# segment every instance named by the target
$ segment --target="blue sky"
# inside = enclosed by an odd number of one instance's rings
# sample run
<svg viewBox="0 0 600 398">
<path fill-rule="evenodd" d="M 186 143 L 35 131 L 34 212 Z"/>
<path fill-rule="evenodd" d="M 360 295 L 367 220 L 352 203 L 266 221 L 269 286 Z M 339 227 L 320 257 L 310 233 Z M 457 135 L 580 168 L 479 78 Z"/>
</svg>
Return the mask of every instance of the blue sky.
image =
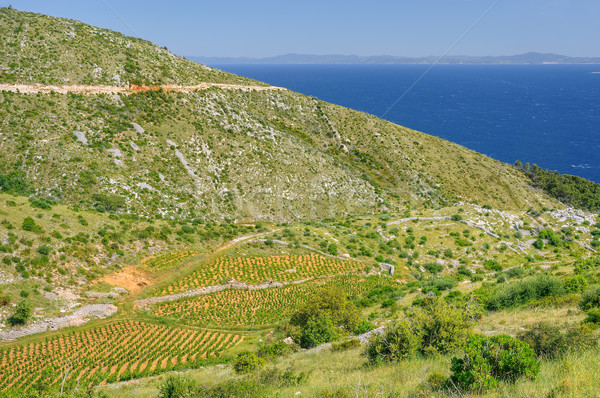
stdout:
<svg viewBox="0 0 600 398">
<path fill-rule="evenodd" d="M 243 56 L 260 57 L 291 53 L 416 56 L 440 55 L 457 39 L 493 4 L 495 0 L 372 0 L 368 1 L 344 0 L 265 0 L 243 1 L 85 0 L 0 0 L 0 7 L 12 4 L 15 8 L 74 19 L 148 39 L 181 55 L 197 56 Z M 600 56 L 600 0 L 500 0 L 492 10 L 450 53 L 456 55 L 510 55 L 531 51 L 556 53 L 573 56 Z M 103 1 L 109 4 L 137 34 L 133 32 L 109 10 Z"/>
</svg>

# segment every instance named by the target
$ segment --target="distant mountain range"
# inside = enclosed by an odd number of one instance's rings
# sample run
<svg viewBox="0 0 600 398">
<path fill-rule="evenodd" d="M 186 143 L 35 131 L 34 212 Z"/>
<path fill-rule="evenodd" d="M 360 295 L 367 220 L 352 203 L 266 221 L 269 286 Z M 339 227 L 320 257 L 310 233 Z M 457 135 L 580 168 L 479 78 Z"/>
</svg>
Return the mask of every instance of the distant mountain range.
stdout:
<svg viewBox="0 0 600 398">
<path fill-rule="evenodd" d="M 333 55 L 286 54 L 272 57 L 259 58 L 239 57 L 217 57 L 187 56 L 188 59 L 208 65 L 231 64 L 433 64 L 439 57 L 431 56 L 415 58 L 383 55 L 379 56 Z M 506 56 L 446 56 L 438 63 L 445 64 L 600 64 L 600 57 L 572 57 L 555 54 L 547 54 L 531 52 L 523 54 Z"/>
</svg>

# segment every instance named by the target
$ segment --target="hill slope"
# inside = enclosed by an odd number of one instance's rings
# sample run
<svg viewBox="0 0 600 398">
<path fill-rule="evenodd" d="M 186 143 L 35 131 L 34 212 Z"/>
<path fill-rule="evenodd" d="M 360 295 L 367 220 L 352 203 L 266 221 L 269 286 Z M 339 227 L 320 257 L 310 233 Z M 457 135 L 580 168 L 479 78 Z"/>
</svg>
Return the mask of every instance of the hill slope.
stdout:
<svg viewBox="0 0 600 398">
<path fill-rule="evenodd" d="M 51 197 L 66 203 L 162 216 L 279 220 L 310 219 L 405 208 L 422 204 L 437 206 L 461 201 L 486 203 L 499 208 L 541 207 L 545 199 L 535 191 L 520 171 L 455 144 L 360 113 L 288 91 L 261 91 L 225 90 L 214 88 L 187 93 L 142 92 L 130 95 L 35 94 L 0 93 L 1 138 L 0 187 L 32 195 Z M 205 81 L 256 84 L 251 81 L 183 60 L 150 43 L 68 20 L 2 9 L 3 67 L 3 83 L 14 81 L 37 83 L 118 83 L 111 77 L 119 73 L 119 82 L 136 80 L 149 84 L 198 84 Z M 127 62 L 140 66 L 134 73 L 124 71 Z M 90 70 L 92 62 L 103 71 L 95 76 Z"/>
<path fill-rule="evenodd" d="M 140 84 L 150 83 L 155 84 L 191 84 L 198 81 L 242 84 L 253 81 L 191 62 L 171 53 L 165 48 L 157 46 L 145 40 L 126 36 L 120 33 L 92 26 L 77 21 L 8 9 L 0 8 L 0 34 L 2 41 L 0 48 L 0 79 L 1 83 L 92 84 L 127 85 L 127 83 Z"/>
</svg>

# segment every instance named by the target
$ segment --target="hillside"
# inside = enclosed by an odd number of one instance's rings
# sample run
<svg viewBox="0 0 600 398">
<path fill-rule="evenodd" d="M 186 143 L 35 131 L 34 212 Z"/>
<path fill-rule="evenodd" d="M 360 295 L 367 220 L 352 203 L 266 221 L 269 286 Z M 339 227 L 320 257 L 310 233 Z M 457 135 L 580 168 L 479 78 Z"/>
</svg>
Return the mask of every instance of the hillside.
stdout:
<svg viewBox="0 0 600 398">
<path fill-rule="evenodd" d="M 281 397 L 418 396 L 474 396 L 481 392 L 462 380 L 461 390 L 449 389 L 451 364 L 484 335 L 520 347 L 506 355 L 523 354 L 526 377 L 495 375 L 501 381 L 488 393 L 504 396 L 539 396 L 584 395 L 597 388 L 597 378 L 582 371 L 597 368 L 600 280 L 600 220 L 596 214 L 566 207 L 532 186 L 531 167 L 507 165 L 447 141 L 303 95 L 193 64 L 149 43 L 72 21 L 0 8 L 1 51 L 0 106 L 0 397 L 149 397 L 164 396 Z M 586 185 L 565 179 L 554 196 L 580 199 L 597 193 Z M 90 75 L 88 59 L 96 60 L 103 73 Z M 57 56 L 74 48 L 86 57 Z M 558 177 L 545 176 L 543 189 Z M 128 62 L 140 67 L 127 73 Z M 389 355 L 387 348 L 407 350 Z"/>
<path fill-rule="evenodd" d="M 99 205 L 93 195 L 116 195 L 123 204 L 117 209 L 146 215 L 271 220 L 302 220 L 404 208 L 416 205 L 440 206 L 458 201 L 476 202 L 506 209 L 541 207 L 548 201 L 529 186 L 527 179 L 514 168 L 443 140 L 380 120 L 374 117 L 288 91 L 250 91 L 210 89 L 186 93 L 143 92 L 134 94 L 78 95 L 0 93 L 1 148 L 0 177 L 23 181 L 22 192 L 89 207 Z M 126 64 L 132 45 L 137 49 L 130 57 L 140 67 L 136 75 L 146 84 L 198 84 L 205 81 L 258 84 L 178 58 L 149 43 L 71 21 L 2 9 L 2 39 L 8 56 L 2 56 L 5 72 L 13 75 L 5 82 L 118 84 L 104 77 L 78 77 L 92 59 L 110 76 Z M 156 75 L 157 66 L 169 69 L 169 79 Z M 55 52 L 77 54 L 75 58 L 55 56 Z M 69 26 L 79 32 L 74 35 L 63 34 Z M 121 83 L 133 80 L 122 76 Z"/>
<path fill-rule="evenodd" d="M 165 48 L 159 47 L 145 40 L 126 36 L 120 33 L 84 24 L 77 21 L 18 11 L 6 8 L 0 8 L 0 35 L 2 39 L 0 50 L 0 79 L 1 83 L 50 84 L 54 85 L 69 84 L 104 84 L 108 85 L 147 84 L 192 84 L 196 82 L 244 83 L 258 83 L 189 61 L 171 53 Z"/>
</svg>

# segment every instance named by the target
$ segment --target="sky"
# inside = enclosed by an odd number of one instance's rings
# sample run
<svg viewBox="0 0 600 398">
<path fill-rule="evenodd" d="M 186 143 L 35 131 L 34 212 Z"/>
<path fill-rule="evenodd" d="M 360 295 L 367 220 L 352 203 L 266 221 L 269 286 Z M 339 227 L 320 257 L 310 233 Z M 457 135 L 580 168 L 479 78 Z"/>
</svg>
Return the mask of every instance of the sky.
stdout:
<svg viewBox="0 0 600 398">
<path fill-rule="evenodd" d="M 18 9 L 74 19 L 152 41 L 180 55 L 188 56 L 249 57 L 264 57 L 292 53 L 306 54 L 385 55 L 418 57 L 444 54 L 464 33 L 469 32 L 450 50 L 449 55 L 513 55 L 531 51 L 576 56 L 600 56 L 600 0 L 294 0 L 251 0 L 240 1 L 218 0 L 174 1 L 156 0 L 0 0 L 0 6 L 10 5 Z M 479 22 L 469 31 L 470 27 L 481 18 Z"/>
</svg>

